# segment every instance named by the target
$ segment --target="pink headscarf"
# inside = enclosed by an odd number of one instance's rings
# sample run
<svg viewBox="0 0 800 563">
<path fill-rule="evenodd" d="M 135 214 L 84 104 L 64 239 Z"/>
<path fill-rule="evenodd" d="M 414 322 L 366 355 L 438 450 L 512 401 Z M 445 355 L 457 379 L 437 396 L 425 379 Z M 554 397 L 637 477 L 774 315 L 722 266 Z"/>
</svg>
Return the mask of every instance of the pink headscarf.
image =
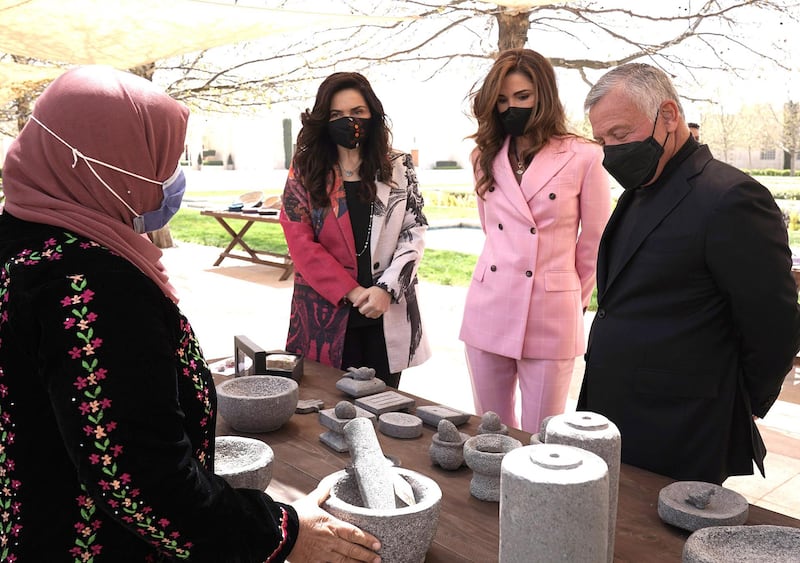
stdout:
<svg viewBox="0 0 800 563">
<path fill-rule="evenodd" d="M 183 152 L 189 110 L 143 78 L 104 66 L 86 66 L 69 70 L 54 81 L 35 103 L 33 115 L 41 124 L 31 118 L 9 149 L 3 169 L 3 181 L 6 200 L 5 209 L 17 218 L 64 228 L 98 242 L 130 261 L 155 282 L 170 299 L 177 303 L 177 297 L 160 260 L 162 252 L 144 236 L 133 231 L 133 213 L 99 181 L 85 161 L 46 129 L 51 131 L 87 158 L 103 162 L 151 180 L 163 182 L 173 174 Z M 92 167 L 128 206 L 140 214 L 159 208 L 163 197 L 162 186 L 117 171 L 91 161 Z"/>
</svg>

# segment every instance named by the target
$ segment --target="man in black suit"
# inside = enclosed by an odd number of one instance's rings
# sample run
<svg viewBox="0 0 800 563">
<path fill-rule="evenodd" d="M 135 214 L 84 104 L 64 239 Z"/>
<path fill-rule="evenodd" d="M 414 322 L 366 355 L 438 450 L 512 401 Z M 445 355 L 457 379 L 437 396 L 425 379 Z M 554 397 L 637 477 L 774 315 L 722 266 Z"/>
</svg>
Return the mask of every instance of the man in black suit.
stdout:
<svg viewBox="0 0 800 563">
<path fill-rule="evenodd" d="M 766 450 L 753 419 L 764 416 L 776 399 L 800 344 L 800 318 L 787 233 L 780 211 L 769 191 L 746 174 L 713 158 L 707 146 L 701 145 L 690 135 L 675 88 L 664 72 L 645 64 L 625 64 L 604 75 L 591 90 L 585 102 L 596 140 L 604 145 L 604 166 L 624 189 L 600 242 L 597 273 L 598 309 L 590 333 L 585 375 L 577 409 L 602 413 L 621 429 L 623 462 L 681 480 L 698 480 L 720 484 L 730 475 L 753 474 L 753 459 L 762 471 Z"/>
</svg>

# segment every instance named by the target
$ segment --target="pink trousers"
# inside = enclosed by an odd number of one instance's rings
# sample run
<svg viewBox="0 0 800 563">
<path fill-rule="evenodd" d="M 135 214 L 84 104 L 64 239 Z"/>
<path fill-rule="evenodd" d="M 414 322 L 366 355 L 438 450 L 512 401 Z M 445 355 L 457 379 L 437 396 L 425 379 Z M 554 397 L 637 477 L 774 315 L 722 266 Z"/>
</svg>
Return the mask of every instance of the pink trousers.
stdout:
<svg viewBox="0 0 800 563">
<path fill-rule="evenodd" d="M 503 423 L 509 426 L 522 429 L 532 434 L 539 432 L 541 421 L 546 417 L 564 412 L 575 361 L 574 359 L 560 360 L 526 359 L 517 360 L 487 352 L 467 345 L 466 350 L 467 363 L 471 378 L 475 408 L 478 415 L 491 411 L 497 413 Z M 521 394 L 521 425 L 516 413 L 517 387 Z"/>
</svg>

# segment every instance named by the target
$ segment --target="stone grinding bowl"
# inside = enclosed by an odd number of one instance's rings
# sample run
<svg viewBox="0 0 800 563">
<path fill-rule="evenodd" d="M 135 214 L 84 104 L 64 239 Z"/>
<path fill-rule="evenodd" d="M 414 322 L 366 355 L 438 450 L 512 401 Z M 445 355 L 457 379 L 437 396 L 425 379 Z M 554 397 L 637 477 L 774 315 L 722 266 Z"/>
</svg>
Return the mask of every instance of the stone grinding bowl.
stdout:
<svg viewBox="0 0 800 563">
<path fill-rule="evenodd" d="M 381 542 L 380 554 L 383 561 L 395 563 L 422 563 L 436 533 L 439 517 L 442 495 L 441 489 L 434 480 L 413 470 L 397 467 L 393 469 L 411 485 L 416 502 L 414 506 L 407 506 L 398 500 L 399 507 L 392 509 L 371 509 L 363 506 L 361 495 L 355 475 L 343 470 L 334 473 L 324 478 L 322 483 L 330 486 L 330 497 L 322 504 L 322 508 L 334 516 L 352 524 L 376 536 Z"/>
<path fill-rule="evenodd" d="M 216 386 L 219 413 L 236 431 L 253 433 L 268 432 L 276 430 L 286 423 L 295 411 L 299 395 L 298 383 L 294 380 L 286 377 L 269 375 L 253 375 L 234 378 L 222 382 Z"/>
<path fill-rule="evenodd" d="M 512 437 L 503 434 L 486 433 L 474 436 L 466 440 L 463 447 L 464 462 L 473 472 L 473 476 L 470 482 L 470 492 L 474 497 L 484 501 L 499 502 L 500 496 L 500 483 L 501 465 L 504 457 L 508 452 L 523 446 L 520 441 Z"/>
<path fill-rule="evenodd" d="M 216 474 L 224 478 L 233 488 L 242 488 L 255 489 L 263 491 L 267 488 L 272 478 L 274 454 L 270 446 L 260 440 L 238 436 L 220 436 L 215 439 L 214 467 Z"/>
</svg>

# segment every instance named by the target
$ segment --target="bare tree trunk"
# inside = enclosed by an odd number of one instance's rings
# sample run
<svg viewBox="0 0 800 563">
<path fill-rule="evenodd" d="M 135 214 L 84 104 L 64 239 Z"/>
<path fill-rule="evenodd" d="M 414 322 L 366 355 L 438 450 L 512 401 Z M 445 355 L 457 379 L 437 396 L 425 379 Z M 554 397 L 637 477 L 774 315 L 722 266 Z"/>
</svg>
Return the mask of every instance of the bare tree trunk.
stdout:
<svg viewBox="0 0 800 563">
<path fill-rule="evenodd" d="M 155 62 L 152 62 L 141 65 L 139 65 L 128 70 L 131 73 L 144 78 L 148 80 L 152 81 L 153 75 L 156 67 Z"/>
<path fill-rule="evenodd" d="M 153 244 L 154 244 L 159 248 L 170 248 L 175 246 L 170 231 L 169 225 L 167 225 L 162 228 L 147 234 Z"/>
<path fill-rule="evenodd" d="M 527 40 L 527 34 L 530 24 L 530 11 L 521 11 L 503 9 L 495 15 L 499 26 L 499 30 L 498 47 L 501 52 L 508 49 L 524 47 Z"/>
<path fill-rule="evenodd" d="M 21 96 L 15 99 L 17 110 L 17 125 L 18 131 L 21 131 L 24 126 L 27 122 L 31 113 L 31 98 L 26 95 L 25 96 Z"/>
</svg>

